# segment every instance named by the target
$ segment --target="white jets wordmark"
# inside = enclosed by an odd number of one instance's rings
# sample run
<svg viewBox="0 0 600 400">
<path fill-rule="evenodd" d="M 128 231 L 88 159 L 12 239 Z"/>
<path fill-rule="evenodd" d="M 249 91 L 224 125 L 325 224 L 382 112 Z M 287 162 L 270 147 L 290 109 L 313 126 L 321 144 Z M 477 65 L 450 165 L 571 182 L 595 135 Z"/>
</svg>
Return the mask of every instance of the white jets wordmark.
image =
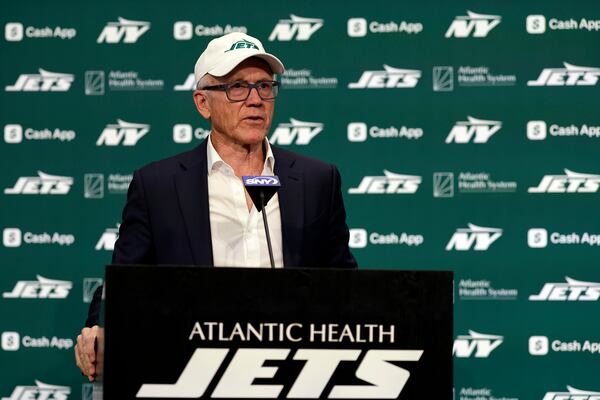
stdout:
<svg viewBox="0 0 600 400">
<path fill-rule="evenodd" d="M 368 350 L 355 372 L 356 377 L 368 385 L 334 385 L 328 398 L 363 399 L 383 399 L 398 398 L 410 376 L 410 371 L 391 363 L 396 361 L 415 362 L 421 358 L 424 350 Z M 269 360 L 286 360 L 290 352 L 290 348 L 266 349 L 241 348 L 237 350 L 227 367 L 220 377 L 211 397 L 216 398 L 278 398 L 285 385 L 263 384 L 254 384 L 256 378 L 273 378 L 279 367 L 262 365 Z M 175 384 L 143 384 L 138 391 L 136 398 L 198 398 L 203 396 L 208 387 L 215 378 L 230 350 L 226 348 L 197 348 L 191 357 Z M 363 351 L 359 349 L 301 349 L 294 352 L 293 359 L 306 362 L 287 394 L 287 398 L 319 398 L 331 380 L 341 361 L 357 361 Z"/>
<path fill-rule="evenodd" d="M 412 194 L 417 191 L 422 180 L 421 176 L 399 174 L 384 170 L 384 176 L 365 176 L 362 180 L 358 187 L 349 189 L 348 194 Z"/>
<path fill-rule="evenodd" d="M 136 43 L 139 38 L 150 29 L 151 22 L 128 20 L 118 16 L 118 22 L 108 22 L 97 39 L 97 43 L 104 43 L 113 44 L 122 42 L 127 44 Z"/>
<path fill-rule="evenodd" d="M 600 73 L 600 68 L 592 67 L 577 66 L 563 62 L 564 68 L 547 68 L 543 69 L 537 80 L 532 80 L 527 82 L 527 86 L 593 86 L 597 84 Z"/>
<path fill-rule="evenodd" d="M 384 71 L 364 71 L 358 82 L 350 83 L 347 88 L 354 89 L 358 89 L 371 88 L 375 89 L 392 88 L 414 88 L 417 84 L 421 76 L 421 70 L 404 69 L 392 67 L 384 64 Z"/>
<path fill-rule="evenodd" d="M 102 132 L 95 145 L 100 146 L 104 145 L 109 146 L 117 146 L 121 144 L 124 146 L 134 146 L 142 137 L 148 133 L 151 125 L 138 123 L 132 123 L 117 119 L 117 124 L 108 124 Z"/>
<path fill-rule="evenodd" d="M 503 123 L 499 121 L 486 120 L 474 118 L 470 116 L 467 116 L 468 121 L 458 121 L 451 130 L 445 141 L 447 143 L 453 142 L 462 144 L 471 142 L 476 143 L 487 143 L 490 137 L 501 129 Z"/>
<path fill-rule="evenodd" d="M 271 136 L 269 141 L 273 144 L 284 145 L 289 145 L 294 143 L 294 139 L 296 145 L 308 145 L 312 139 L 322 131 L 324 126 L 322 123 L 314 122 L 308 122 L 297 120 L 293 118 L 290 118 L 290 123 L 280 123 Z"/>
<path fill-rule="evenodd" d="M 567 385 L 568 392 L 547 392 L 543 399 L 544 400 L 600 400 L 600 392 L 594 391 L 580 390 Z"/>
<path fill-rule="evenodd" d="M 469 335 L 460 335 L 455 339 L 453 347 L 453 353 L 456 357 L 463 358 L 468 358 L 472 356 L 476 358 L 488 358 L 491 352 L 503 343 L 503 336 L 479 333 L 469 329 Z"/>
<path fill-rule="evenodd" d="M 12 188 L 6 188 L 4 191 L 5 194 L 14 195 L 22 194 L 31 195 L 67 195 L 74 181 L 73 177 L 60 176 L 47 174 L 41 171 L 38 171 L 38 177 L 20 177 Z"/>
<path fill-rule="evenodd" d="M 565 175 L 545 175 L 537 187 L 532 187 L 528 188 L 528 193 L 596 193 L 600 187 L 600 175 L 595 174 L 579 173 L 565 169 Z"/>
<path fill-rule="evenodd" d="M 50 279 L 37 275 L 36 274 L 37 281 L 18 281 L 12 291 L 3 293 L 3 298 L 18 298 L 41 299 L 63 299 L 67 297 L 72 286 L 72 282 Z"/>
<path fill-rule="evenodd" d="M 36 386 L 16 386 L 10 397 L 1 399 L 3 400 L 31 400 L 35 399 L 44 400 L 67 400 L 69 395 L 71 394 L 71 388 L 67 386 L 62 386 L 47 384 L 35 379 Z"/>
<path fill-rule="evenodd" d="M 503 230 L 499 228 L 482 227 L 469 223 L 468 224 L 468 228 L 458 228 L 446 246 L 446 251 L 456 250 L 459 251 L 467 251 L 472 249 L 476 251 L 486 251 L 490 246 L 493 243 L 502 236 Z"/>
<path fill-rule="evenodd" d="M 21 74 L 13 85 L 6 86 L 4 91 L 11 92 L 64 92 L 69 90 L 74 80 L 74 75 L 72 74 L 51 72 L 40 68 L 39 70 L 39 74 Z"/>
<path fill-rule="evenodd" d="M 319 18 L 309 18 L 301 17 L 290 14 L 290 19 L 282 19 L 278 22 L 268 38 L 269 41 L 290 41 L 294 39 L 298 41 L 308 41 L 312 35 L 323 26 L 324 20 Z"/>
<path fill-rule="evenodd" d="M 501 20 L 501 16 L 495 15 L 478 14 L 467 10 L 467 16 L 457 16 L 451 24 L 445 34 L 446 38 L 454 37 L 457 38 L 466 38 L 471 36 L 475 38 L 482 38 L 487 36 L 490 31 L 500 24 Z"/>
<path fill-rule="evenodd" d="M 529 295 L 529 301 L 596 301 L 600 299 L 600 283 L 592 282 L 588 282 L 575 280 L 567 276 L 566 278 L 566 283 L 559 282 L 557 283 L 546 283 L 538 295 Z"/>
</svg>

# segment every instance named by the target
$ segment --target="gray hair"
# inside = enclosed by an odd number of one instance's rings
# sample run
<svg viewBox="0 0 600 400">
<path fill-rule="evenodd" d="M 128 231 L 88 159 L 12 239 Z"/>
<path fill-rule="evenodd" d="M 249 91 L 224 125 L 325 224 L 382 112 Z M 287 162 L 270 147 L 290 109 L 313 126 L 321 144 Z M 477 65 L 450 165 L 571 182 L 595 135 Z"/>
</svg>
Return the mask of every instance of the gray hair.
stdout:
<svg viewBox="0 0 600 400">
<path fill-rule="evenodd" d="M 207 82 L 209 79 L 209 74 L 206 74 L 197 82 L 196 87 L 197 90 L 202 90 L 200 89 L 208 84 L 208 82 Z"/>
</svg>

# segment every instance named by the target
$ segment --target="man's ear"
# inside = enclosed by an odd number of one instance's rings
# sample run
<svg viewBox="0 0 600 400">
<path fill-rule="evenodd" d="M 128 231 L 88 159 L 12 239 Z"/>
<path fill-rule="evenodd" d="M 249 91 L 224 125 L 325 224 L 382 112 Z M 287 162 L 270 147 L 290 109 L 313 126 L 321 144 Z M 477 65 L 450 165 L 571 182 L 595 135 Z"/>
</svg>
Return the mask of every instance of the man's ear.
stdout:
<svg viewBox="0 0 600 400">
<path fill-rule="evenodd" d="M 210 109 L 208 95 L 207 91 L 194 90 L 193 96 L 194 102 L 199 113 L 206 119 L 210 119 L 211 114 Z"/>
</svg>

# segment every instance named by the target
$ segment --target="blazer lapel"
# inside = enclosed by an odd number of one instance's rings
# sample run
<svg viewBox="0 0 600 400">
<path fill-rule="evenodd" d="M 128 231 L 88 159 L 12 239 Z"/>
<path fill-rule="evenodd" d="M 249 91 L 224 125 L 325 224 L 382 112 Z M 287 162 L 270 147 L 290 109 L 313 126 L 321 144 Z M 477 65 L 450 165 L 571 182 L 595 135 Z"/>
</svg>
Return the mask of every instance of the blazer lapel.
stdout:
<svg viewBox="0 0 600 400">
<path fill-rule="evenodd" d="M 209 208 L 207 173 L 207 160 L 206 155 L 207 143 L 205 141 L 190 153 L 190 157 L 187 161 L 181 162 L 181 171 L 175 175 L 175 182 L 179 204 L 188 237 L 193 258 L 194 264 L 213 266 L 213 260 Z"/>
<path fill-rule="evenodd" d="M 301 266 L 302 242 L 304 219 L 304 190 L 303 173 L 294 170 L 295 160 L 285 152 L 280 152 L 278 148 L 272 147 L 275 159 L 275 174 L 279 177 L 281 184 L 281 188 L 278 193 L 282 227 L 282 237 L 283 259 L 285 267 L 296 266 Z"/>
</svg>

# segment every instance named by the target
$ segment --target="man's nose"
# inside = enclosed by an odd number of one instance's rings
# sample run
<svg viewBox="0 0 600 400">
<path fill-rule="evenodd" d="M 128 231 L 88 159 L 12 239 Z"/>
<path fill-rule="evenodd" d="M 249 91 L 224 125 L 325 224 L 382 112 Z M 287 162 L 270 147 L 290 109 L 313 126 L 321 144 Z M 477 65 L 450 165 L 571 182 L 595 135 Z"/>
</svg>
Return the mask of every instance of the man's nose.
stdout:
<svg viewBox="0 0 600 400">
<path fill-rule="evenodd" d="M 259 96 L 258 92 L 258 88 L 251 88 L 249 95 L 245 102 L 247 106 L 248 105 L 261 105 L 263 101 L 261 97 Z"/>
</svg>

